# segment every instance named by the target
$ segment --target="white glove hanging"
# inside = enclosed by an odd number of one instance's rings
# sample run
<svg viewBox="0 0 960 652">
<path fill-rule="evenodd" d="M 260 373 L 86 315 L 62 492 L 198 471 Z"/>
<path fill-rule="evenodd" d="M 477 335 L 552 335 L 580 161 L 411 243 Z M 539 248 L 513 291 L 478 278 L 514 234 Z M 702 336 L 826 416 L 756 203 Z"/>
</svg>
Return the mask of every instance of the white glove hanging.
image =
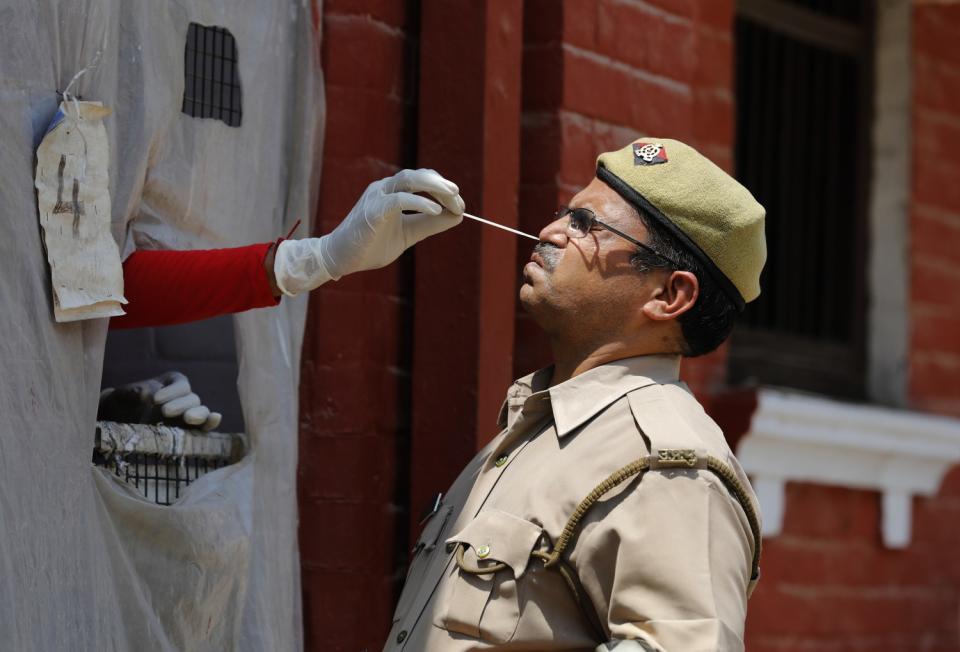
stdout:
<svg viewBox="0 0 960 652">
<path fill-rule="evenodd" d="M 221 423 L 222 415 L 209 409 L 193 391 L 187 377 L 179 372 L 169 372 L 159 376 L 125 385 L 117 389 L 107 388 L 101 392 L 97 419 L 130 423 L 159 423 L 164 420 L 169 425 L 196 427 L 206 431 L 216 428 Z"/>
<path fill-rule="evenodd" d="M 278 287 L 287 297 L 311 290 L 330 280 L 337 280 L 347 274 L 384 267 L 398 258 L 407 248 L 428 237 L 453 227 L 461 222 L 465 207 L 457 186 L 430 169 L 401 170 L 396 175 L 371 183 L 345 219 L 330 233 L 318 238 L 282 241 L 276 253 L 274 269 Z M 429 193 L 436 202 L 415 193 Z M 416 211 L 406 215 L 402 211 Z"/>
</svg>

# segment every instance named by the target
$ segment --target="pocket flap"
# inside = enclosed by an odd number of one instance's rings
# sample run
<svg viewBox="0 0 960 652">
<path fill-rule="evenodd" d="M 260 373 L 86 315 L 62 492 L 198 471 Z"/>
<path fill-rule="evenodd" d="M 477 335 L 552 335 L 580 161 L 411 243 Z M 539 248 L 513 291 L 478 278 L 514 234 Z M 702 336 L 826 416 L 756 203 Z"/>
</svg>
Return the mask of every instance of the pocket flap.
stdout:
<svg viewBox="0 0 960 652">
<path fill-rule="evenodd" d="M 476 560 L 493 560 L 507 564 L 513 571 L 515 578 L 519 578 L 525 571 L 533 548 L 537 545 L 542 533 L 542 528 L 527 520 L 497 509 L 488 509 L 481 512 L 457 534 L 447 539 L 447 543 L 466 543 L 471 549 L 471 556 Z"/>
</svg>

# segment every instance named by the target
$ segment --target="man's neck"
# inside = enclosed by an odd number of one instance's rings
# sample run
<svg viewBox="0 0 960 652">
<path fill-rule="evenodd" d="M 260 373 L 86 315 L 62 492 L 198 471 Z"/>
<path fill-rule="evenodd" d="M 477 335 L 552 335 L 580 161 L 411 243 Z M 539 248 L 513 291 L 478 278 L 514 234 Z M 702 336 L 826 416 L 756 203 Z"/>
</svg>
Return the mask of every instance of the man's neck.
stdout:
<svg viewBox="0 0 960 652">
<path fill-rule="evenodd" d="M 552 387 L 594 368 L 619 360 L 645 355 L 669 354 L 674 352 L 662 350 L 662 347 L 653 347 L 641 344 L 617 342 L 586 346 L 571 346 L 555 341 L 551 344 L 554 352 L 554 370 L 550 383 Z"/>
</svg>

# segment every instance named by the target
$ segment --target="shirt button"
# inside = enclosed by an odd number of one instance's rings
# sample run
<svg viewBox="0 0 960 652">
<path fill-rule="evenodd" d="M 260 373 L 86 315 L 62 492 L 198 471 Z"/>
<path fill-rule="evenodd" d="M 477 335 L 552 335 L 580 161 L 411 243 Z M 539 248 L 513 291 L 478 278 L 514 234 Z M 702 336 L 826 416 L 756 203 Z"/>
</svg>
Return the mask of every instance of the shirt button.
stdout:
<svg viewBox="0 0 960 652">
<path fill-rule="evenodd" d="M 489 545 L 480 545 L 476 550 L 476 554 L 478 558 L 483 559 L 490 555 L 491 550 Z"/>
<path fill-rule="evenodd" d="M 406 638 L 408 634 L 406 630 L 403 630 L 397 635 L 396 640 L 398 644 L 403 642 Z"/>
<path fill-rule="evenodd" d="M 496 459 L 494 463 L 495 467 L 501 467 L 508 461 L 509 457 L 507 454 L 503 454 Z"/>
</svg>

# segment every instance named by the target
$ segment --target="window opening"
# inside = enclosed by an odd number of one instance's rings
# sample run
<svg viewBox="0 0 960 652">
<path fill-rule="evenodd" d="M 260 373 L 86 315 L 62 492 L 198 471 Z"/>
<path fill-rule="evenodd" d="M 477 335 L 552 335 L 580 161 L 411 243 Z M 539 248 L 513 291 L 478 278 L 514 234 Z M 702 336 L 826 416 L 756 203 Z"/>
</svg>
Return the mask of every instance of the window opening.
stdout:
<svg viewBox="0 0 960 652">
<path fill-rule="evenodd" d="M 238 54 L 234 36 L 226 28 L 190 23 L 188 30 L 185 51 L 185 80 L 182 112 L 193 117 L 217 119 L 232 127 L 239 127 L 242 119 L 241 88 L 238 67 Z"/>
<path fill-rule="evenodd" d="M 731 341 L 730 379 L 791 386 L 851 398 L 863 396 L 865 383 L 865 267 L 864 260 L 866 192 L 870 161 L 868 149 L 870 99 L 871 17 L 865 0 L 739 0 L 735 30 L 737 119 L 735 166 L 737 175 L 767 209 L 768 261 L 761 279 L 763 294 L 746 309 Z"/>
</svg>

